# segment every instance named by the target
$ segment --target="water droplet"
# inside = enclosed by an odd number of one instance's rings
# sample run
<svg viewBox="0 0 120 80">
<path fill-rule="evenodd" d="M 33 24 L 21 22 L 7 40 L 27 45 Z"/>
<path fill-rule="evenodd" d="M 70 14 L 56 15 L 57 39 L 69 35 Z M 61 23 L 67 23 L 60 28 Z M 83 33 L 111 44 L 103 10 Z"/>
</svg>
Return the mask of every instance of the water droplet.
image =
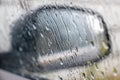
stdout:
<svg viewBox="0 0 120 80">
<path fill-rule="evenodd" d="M 78 53 L 78 47 L 75 47 L 75 49 Z"/>
<path fill-rule="evenodd" d="M 94 64 L 96 71 L 99 71 L 99 68 L 97 63 L 94 63 Z"/>
<path fill-rule="evenodd" d="M 87 77 L 85 73 L 82 73 L 82 76 L 83 80 L 87 80 Z"/>
<path fill-rule="evenodd" d="M 29 30 L 28 32 L 27 32 L 30 37 L 31 35 L 30 31 Z"/>
<path fill-rule="evenodd" d="M 72 5 L 72 2 L 69 3 Z"/>
<path fill-rule="evenodd" d="M 57 12 L 56 14 L 55 12 L 55 16 L 58 16 Z"/>
<path fill-rule="evenodd" d="M 93 46 L 94 46 L 94 42 L 92 41 L 89 43 Z"/>
<path fill-rule="evenodd" d="M 77 80 L 75 76 L 73 79 L 73 80 Z"/>
<path fill-rule="evenodd" d="M 47 31 L 51 30 L 47 27 L 45 27 Z"/>
<path fill-rule="evenodd" d="M 77 55 L 77 53 L 73 53 L 75 54 L 76 57 Z"/>
<path fill-rule="evenodd" d="M 103 44 L 103 45 L 106 50 L 108 50 L 108 48 L 107 43 L 106 45 L 104 41 Z"/>
<path fill-rule="evenodd" d="M 75 57 L 71 56 L 72 59 Z"/>
<path fill-rule="evenodd" d="M 94 76 L 93 72 L 91 72 L 91 80 L 94 80 L 95 79 Z"/>
<path fill-rule="evenodd" d="M 22 52 L 23 50 L 23 48 L 21 47 L 19 47 L 19 51 Z"/>
<path fill-rule="evenodd" d="M 104 76 L 104 72 L 102 70 L 101 72 L 102 76 Z"/>
<path fill-rule="evenodd" d="M 38 28 L 34 25 L 33 24 L 33 29 L 36 30 Z"/>
<path fill-rule="evenodd" d="M 60 57 L 60 65 L 63 65 L 63 61 Z"/>
<path fill-rule="evenodd" d="M 103 43 L 99 46 L 101 46 L 100 49 L 101 54 L 104 55 L 107 53 L 108 47 L 106 43 L 105 42 L 101 42 Z"/>
<path fill-rule="evenodd" d="M 63 65 L 63 62 L 60 62 L 60 65 Z"/>
<path fill-rule="evenodd" d="M 63 80 L 63 78 L 59 76 L 58 76 L 60 80 Z"/>
<path fill-rule="evenodd" d="M 53 43 L 49 40 L 51 39 L 48 39 L 48 46 L 50 47 L 52 44 Z"/>
<path fill-rule="evenodd" d="M 40 35 L 43 39 L 44 35 L 41 33 L 40 34 Z"/>
<path fill-rule="evenodd" d="M 52 64 L 52 61 L 51 60 L 47 61 L 50 63 L 48 64 Z"/>
<path fill-rule="evenodd" d="M 72 31 L 68 30 L 68 34 L 69 33 Z"/>
<path fill-rule="evenodd" d="M 117 69 L 115 68 L 113 68 L 113 75 L 116 76 L 117 76 Z"/>
</svg>

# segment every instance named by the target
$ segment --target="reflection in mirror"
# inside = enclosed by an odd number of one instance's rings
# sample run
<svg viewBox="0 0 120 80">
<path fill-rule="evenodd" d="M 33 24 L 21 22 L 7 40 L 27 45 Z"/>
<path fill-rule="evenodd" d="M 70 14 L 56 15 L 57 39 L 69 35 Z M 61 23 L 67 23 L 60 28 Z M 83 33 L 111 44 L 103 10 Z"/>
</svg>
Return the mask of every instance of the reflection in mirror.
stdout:
<svg viewBox="0 0 120 80">
<path fill-rule="evenodd" d="M 24 74 L 28 72 L 38 72 L 42 73 L 56 70 L 68 68 L 72 67 L 88 65 L 90 62 L 94 62 L 98 61 L 104 56 L 109 54 L 110 50 L 110 41 L 105 22 L 104 21 L 102 17 L 97 13 L 89 9 L 80 8 L 76 7 L 62 6 L 44 6 L 28 14 L 23 18 L 16 21 L 13 27 L 12 32 L 12 46 L 13 48 L 9 54 L 4 54 L 7 55 L 3 58 L 2 63 L 2 68 L 6 69 L 6 70 L 22 75 L 24 72 Z"/>
</svg>

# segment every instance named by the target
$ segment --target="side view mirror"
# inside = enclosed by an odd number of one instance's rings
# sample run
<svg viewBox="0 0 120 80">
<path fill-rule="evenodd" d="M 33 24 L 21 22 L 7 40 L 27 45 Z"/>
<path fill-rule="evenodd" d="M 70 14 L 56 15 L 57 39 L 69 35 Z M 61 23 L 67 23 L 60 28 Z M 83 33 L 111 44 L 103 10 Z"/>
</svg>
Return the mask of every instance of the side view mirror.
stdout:
<svg viewBox="0 0 120 80">
<path fill-rule="evenodd" d="M 93 62 L 98 61 L 104 56 L 109 54 L 110 53 L 111 45 L 109 36 L 106 25 L 101 15 L 89 9 L 79 8 L 80 7 L 59 6 L 44 6 L 26 15 L 25 16 L 25 17 L 20 19 L 15 22 L 12 31 L 11 36 L 12 34 L 12 49 L 10 53 L 8 54 L 3 54 L 5 55 L 2 59 L 1 63 L 2 63 L 1 67 L 6 70 L 20 74 L 21 72 L 22 74 L 24 69 L 25 70 L 31 72 L 43 72 L 56 70 L 73 67 L 86 65 L 90 62 Z"/>
</svg>

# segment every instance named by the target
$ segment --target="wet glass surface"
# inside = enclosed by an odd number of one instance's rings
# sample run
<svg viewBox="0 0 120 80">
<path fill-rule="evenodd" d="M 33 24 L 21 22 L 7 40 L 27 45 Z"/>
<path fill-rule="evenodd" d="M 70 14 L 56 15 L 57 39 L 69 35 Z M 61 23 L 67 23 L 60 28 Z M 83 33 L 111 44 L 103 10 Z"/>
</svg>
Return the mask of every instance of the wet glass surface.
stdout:
<svg viewBox="0 0 120 80">
<path fill-rule="evenodd" d="M 70 80 L 108 80 L 106 79 L 119 80 L 119 67 L 118 69 L 119 64 L 119 41 L 117 29 L 119 33 L 119 28 L 111 27 L 115 20 L 111 21 L 115 16 L 108 17 L 107 14 L 111 15 L 107 5 L 104 4 L 108 3 L 110 7 L 112 3 L 110 3 L 106 0 L 105 3 L 101 1 L 97 2 L 94 0 L 90 2 L 86 0 L 87 1 L 81 1 L 82 3 L 78 1 L 72 2 L 74 1 L 68 1 L 69 4 L 65 4 L 68 2 L 63 0 L 62 2 L 56 1 L 47 1 L 43 0 L 38 3 L 38 1 L 31 1 L 23 0 L 16 2 L 15 0 L 15 4 L 19 4 L 21 6 L 17 6 L 17 11 L 12 16 L 8 13 L 11 17 L 11 21 L 7 16 L 9 24 L 5 25 L 10 27 L 3 36 L 9 35 L 6 39 L 8 39 L 8 43 L 1 40 L 5 38 L 3 37 L 1 39 L 0 52 L 1 52 L 0 57 L 0 67 L 5 70 L 33 80 Z M 2 5 L 8 4 L 8 2 L 10 6 L 12 3 L 5 1 L 1 1 Z M 99 4 L 99 6 L 91 6 L 91 2 L 93 4 Z M 2 47 L 1 46 L 6 44 L 6 48 Z M 81 8 L 80 4 L 85 4 Z M 108 11 L 105 15 L 104 11 Z M 118 12 L 115 13 L 119 16 Z M 116 11 L 110 11 L 114 13 Z M 16 9 L 14 6 L 13 10 Z M 0 29 L 3 30 L 2 26 Z M 117 45 L 118 47 L 113 47 Z M 7 10 L 6 10 L 6 11 L 11 12 Z M 118 25 L 120 24 L 115 23 Z M 2 11 L 1 14 L 2 16 Z"/>
</svg>

